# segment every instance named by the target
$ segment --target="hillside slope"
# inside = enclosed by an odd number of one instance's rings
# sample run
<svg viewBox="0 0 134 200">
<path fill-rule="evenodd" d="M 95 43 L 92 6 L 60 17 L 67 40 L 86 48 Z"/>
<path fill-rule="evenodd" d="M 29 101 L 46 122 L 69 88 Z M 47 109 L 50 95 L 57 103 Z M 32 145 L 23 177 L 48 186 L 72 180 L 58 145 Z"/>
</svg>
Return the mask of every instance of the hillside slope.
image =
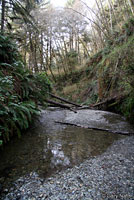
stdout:
<svg viewBox="0 0 134 200">
<path fill-rule="evenodd" d="M 114 38 L 114 42 L 110 43 L 110 41 L 106 41 L 106 45 L 104 49 L 103 49 L 93 56 L 87 60 L 84 67 L 71 72 L 67 76 L 63 75 L 61 78 L 57 77 L 57 81 L 55 85 L 55 92 L 59 95 L 63 96 L 72 100 L 76 102 L 85 104 L 86 105 L 90 105 L 101 102 L 105 101 L 108 99 L 114 99 L 114 101 L 109 104 L 105 105 L 102 109 L 108 110 L 121 113 L 133 121 L 134 114 L 134 19 L 130 19 L 127 23 L 124 24 L 122 28 L 122 32 Z"/>
</svg>

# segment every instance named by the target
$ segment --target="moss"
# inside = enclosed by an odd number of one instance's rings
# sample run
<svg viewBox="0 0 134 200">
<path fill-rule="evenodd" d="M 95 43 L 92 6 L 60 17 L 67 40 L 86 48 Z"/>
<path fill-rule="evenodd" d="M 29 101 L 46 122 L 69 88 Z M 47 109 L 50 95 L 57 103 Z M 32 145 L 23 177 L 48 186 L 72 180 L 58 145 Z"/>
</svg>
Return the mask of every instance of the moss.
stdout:
<svg viewBox="0 0 134 200">
<path fill-rule="evenodd" d="M 134 118 L 134 108 L 133 110 L 134 104 L 134 46 L 134 33 L 126 34 L 123 29 L 121 32 L 117 34 L 113 43 L 107 43 L 104 49 L 100 51 L 87 60 L 85 64 L 85 68 L 80 70 L 74 71 L 66 76 L 62 76 L 63 86 L 70 88 L 72 84 L 76 84 L 76 91 L 74 90 L 69 93 L 71 98 L 76 101 L 78 100 L 82 102 L 83 100 L 87 104 L 95 103 L 99 99 L 104 100 L 108 98 L 112 98 L 114 96 L 124 96 L 123 102 L 113 104 L 109 109 L 122 114 L 128 118 L 129 120 Z M 133 29 L 132 25 L 134 20 L 130 20 L 125 26 L 125 30 L 131 28 L 129 29 Z M 58 80 L 59 86 L 61 83 L 61 79 Z M 66 78 L 66 81 L 63 79 Z"/>
</svg>

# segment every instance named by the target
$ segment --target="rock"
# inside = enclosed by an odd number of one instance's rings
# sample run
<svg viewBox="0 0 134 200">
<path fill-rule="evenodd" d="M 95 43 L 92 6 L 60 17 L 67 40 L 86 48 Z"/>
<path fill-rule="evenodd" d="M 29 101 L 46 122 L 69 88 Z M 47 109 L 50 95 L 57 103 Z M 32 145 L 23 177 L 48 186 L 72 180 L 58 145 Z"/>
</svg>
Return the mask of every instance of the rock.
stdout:
<svg viewBox="0 0 134 200">
<path fill-rule="evenodd" d="M 76 113 L 70 112 L 68 111 L 66 115 L 65 119 L 62 120 L 63 123 L 68 123 L 83 127 L 88 128 L 96 128 L 108 131 L 110 132 L 126 134 L 134 134 L 134 131 L 132 126 L 127 122 L 126 122 L 125 118 L 117 114 L 112 113 L 110 112 L 94 110 L 89 110 L 89 109 L 87 110 L 80 110 Z"/>
</svg>

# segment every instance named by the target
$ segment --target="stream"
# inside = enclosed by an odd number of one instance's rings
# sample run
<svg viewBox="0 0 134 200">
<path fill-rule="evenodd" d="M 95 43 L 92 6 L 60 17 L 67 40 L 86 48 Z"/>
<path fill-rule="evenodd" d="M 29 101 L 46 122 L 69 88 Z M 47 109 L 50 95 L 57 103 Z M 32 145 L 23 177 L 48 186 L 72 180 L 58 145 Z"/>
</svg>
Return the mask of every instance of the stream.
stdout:
<svg viewBox="0 0 134 200">
<path fill-rule="evenodd" d="M 71 112 L 71 111 L 52 108 L 47 109 L 49 110 L 42 110 L 41 114 L 37 120 L 33 123 L 31 128 L 20 138 L 22 139 L 15 138 L 11 141 L 4 148 L 0 150 L 0 191 L 4 200 L 9 191 L 14 191 L 13 186 L 16 180 L 31 173 L 36 173 L 43 180 L 50 177 L 59 172 L 75 166 L 78 166 L 86 160 L 88 160 L 104 153 L 115 141 L 123 139 L 128 137 L 129 132 L 131 135 L 134 131 L 133 127 L 130 126 L 122 116 L 111 113 L 102 111 L 88 110 L 81 110 L 76 113 Z M 90 128 L 94 128 L 96 127 L 101 130 L 94 130 Z M 118 134 L 116 134 L 120 132 L 124 135 Z M 66 125 L 67 123 L 72 125 Z"/>
</svg>

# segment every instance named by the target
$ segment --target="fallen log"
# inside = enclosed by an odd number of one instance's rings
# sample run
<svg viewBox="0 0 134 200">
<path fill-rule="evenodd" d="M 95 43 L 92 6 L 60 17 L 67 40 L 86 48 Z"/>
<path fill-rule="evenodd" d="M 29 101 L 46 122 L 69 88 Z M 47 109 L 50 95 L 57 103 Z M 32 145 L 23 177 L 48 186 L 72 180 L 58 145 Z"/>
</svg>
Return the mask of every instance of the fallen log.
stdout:
<svg viewBox="0 0 134 200">
<path fill-rule="evenodd" d="M 96 104 L 90 105 L 91 108 L 92 106 L 92 108 L 100 106 L 104 104 L 108 104 L 116 100 L 120 100 L 124 97 L 119 96 L 115 96 L 111 98 L 110 98 Z"/>
<path fill-rule="evenodd" d="M 78 110 L 91 109 L 93 108 L 89 106 L 81 106 L 83 107 L 78 108 Z"/>
<path fill-rule="evenodd" d="M 69 106 L 64 104 L 62 104 L 58 102 L 53 101 L 49 99 L 44 100 L 48 103 L 55 105 L 62 108 L 66 108 L 76 113 L 77 113 L 77 111 L 73 109 Z"/>
<path fill-rule="evenodd" d="M 69 104 L 71 104 L 77 107 L 83 107 L 80 105 L 65 99 L 61 97 L 55 95 L 51 93 L 49 93 L 50 96 L 57 99 Z"/>
<path fill-rule="evenodd" d="M 59 123 L 60 124 L 74 126 L 84 128 L 95 130 L 102 131 L 104 131 L 116 134 L 127 135 L 129 136 L 134 135 L 134 133 L 130 133 L 126 132 L 127 133 L 123 132 L 125 133 L 118 131 L 113 131 L 108 129 L 98 128 L 90 126 L 84 126 L 77 124 L 69 123 L 67 122 L 55 121 L 55 123 Z"/>
</svg>

